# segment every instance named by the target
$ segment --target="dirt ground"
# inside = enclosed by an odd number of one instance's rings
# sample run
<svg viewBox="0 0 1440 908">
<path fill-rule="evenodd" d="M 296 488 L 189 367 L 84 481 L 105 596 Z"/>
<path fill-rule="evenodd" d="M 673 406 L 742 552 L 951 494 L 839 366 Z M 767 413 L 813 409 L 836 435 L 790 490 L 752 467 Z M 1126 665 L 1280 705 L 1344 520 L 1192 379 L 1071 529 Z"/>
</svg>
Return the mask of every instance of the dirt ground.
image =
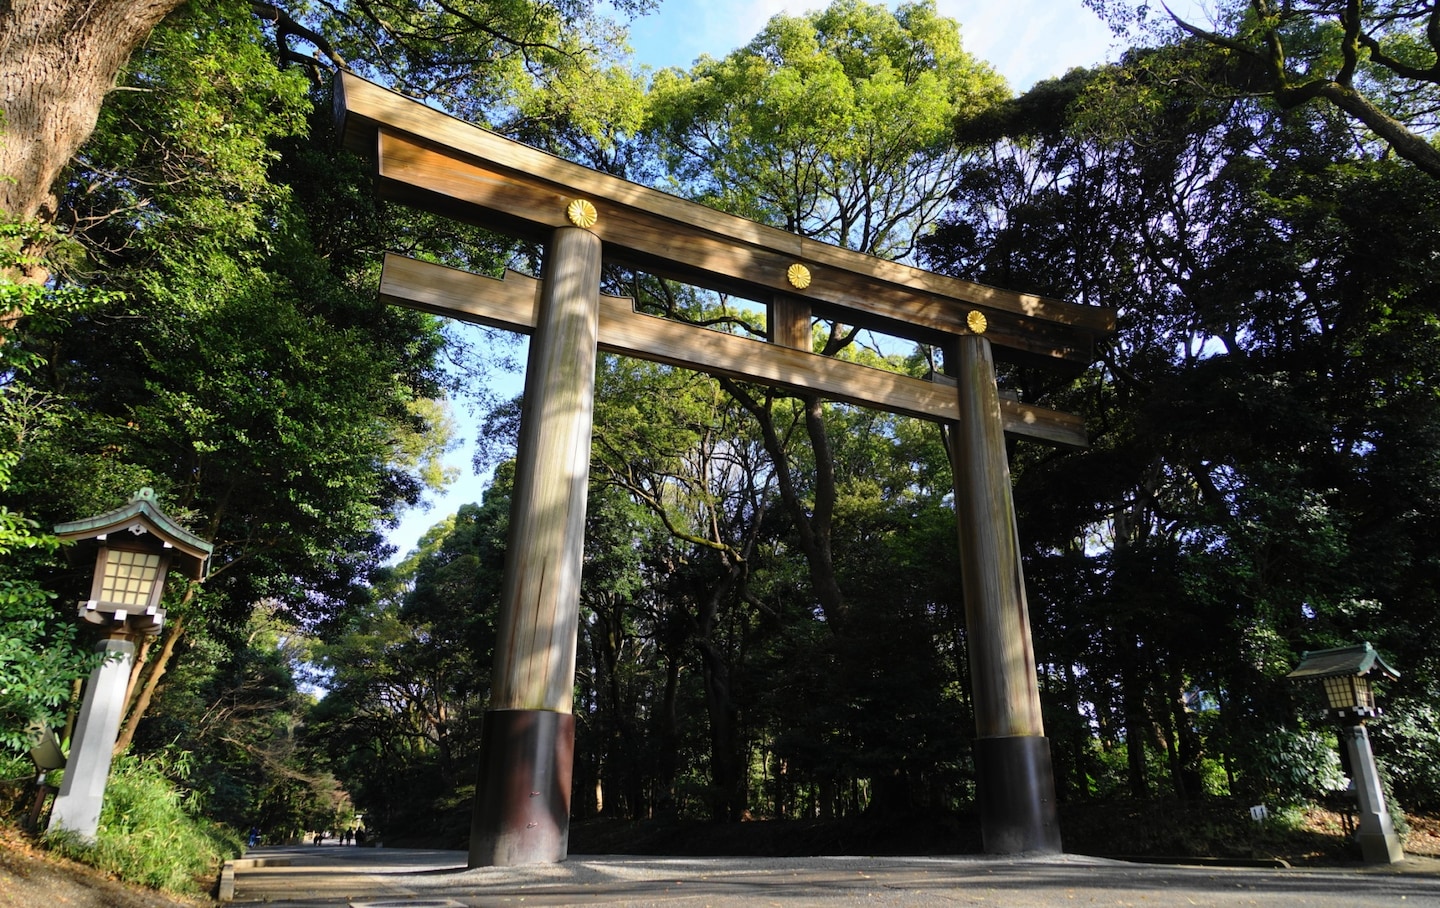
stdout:
<svg viewBox="0 0 1440 908">
<path fill-rule="evenodd" d="M 0 828 L 0 906 L 19 908 L 187 908 L 210 903 L 193 900 L 183 900 L 121 883 L 90 867 L 56 857 L 34 847 L 12 829 Z"/>
<path fill-rule="evenodd" d="M 1222 859 L 1281 859 L 1293 866 L 1344 866 L 1361 863 L 1358 847 L 1345 834 L 1342 816 L 1319 807 L 1308 811 L 1303 826 L 1294 829 L 1277 822 L 1257 824 L 1249 819 L 1248 805 L 1216 799 L 1183 806 L 1165 802 L 1121 802 L 1062 804 L 1059 819 L 1066 852 L 1100 857 L 1157 859 L 1198 856 Z M 975 854 L 983 850 L 978 820 L 973 816 L 919 812 L 894 817 L 721 824 L 687 822 L 590 820 L 571 823 L 570 852 L 576 854 L 754 855 L 758 856 Z M 1406 853 L 1440 862 L 1440 815 L 1410 816 Z"/>
<path fill-rule="evenodd" d="M 1440 814 L 1434 815 L 1408 817 L 1409 831 L 1405 840 L 1405 846 L 1407 854 L 1430 857 L 1440 860 Z"/>
</svg>

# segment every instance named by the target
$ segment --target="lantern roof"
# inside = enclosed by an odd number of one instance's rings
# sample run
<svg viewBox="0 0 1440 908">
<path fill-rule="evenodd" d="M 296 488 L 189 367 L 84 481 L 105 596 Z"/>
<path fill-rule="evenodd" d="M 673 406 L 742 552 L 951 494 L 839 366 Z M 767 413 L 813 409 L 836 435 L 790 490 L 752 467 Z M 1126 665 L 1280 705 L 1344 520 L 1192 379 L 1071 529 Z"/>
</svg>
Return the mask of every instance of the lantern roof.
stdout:
<svg viewBox="0 0 1440 908">
<path fill-rule="evenodd" d="M 203 576 L 205 563 L 213 550 L 213 544 L 187 531 L 159 508 L 153 488 L 142 488 L 122 507 L 91 517 L 57 524 L 52 532 L 62 540 L 79 543 L 93 540 L 103 544 L 111 533 L 127 532 L 140 537 L 148 535 L 164 548 L 173 549 L 187 574 L 197 580 Z"/>
<path fill-rule="evenodd" d="M 1364 676 L 1373 671 L 1390 680 L 1398 680 L 1400 674 L 1382 659 L 1370 643 L 1366 642 L 1358 645 L 1303 652 L 1299 666 L 1285 677 L 1296 680 L 1322 680 L 1329 677 L 1352 676 Z"/>
</svg>

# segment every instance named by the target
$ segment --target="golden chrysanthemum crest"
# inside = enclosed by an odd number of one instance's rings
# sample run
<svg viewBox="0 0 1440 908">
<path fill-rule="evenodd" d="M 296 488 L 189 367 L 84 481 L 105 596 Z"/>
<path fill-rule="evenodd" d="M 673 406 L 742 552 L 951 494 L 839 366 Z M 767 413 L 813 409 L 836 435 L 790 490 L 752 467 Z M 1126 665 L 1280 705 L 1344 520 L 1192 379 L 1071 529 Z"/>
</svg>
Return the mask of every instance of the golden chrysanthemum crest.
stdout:
<svg viewBox="0 0 1440 908">
<path fill-rule="evenodd" d="M 574 225 L 584 229 L 588 229 L 598 222 L 598 212 L 594 205 L 589 200 L 581 198 L 570 202 L 566 210 L 567 219 Z"/>
</svg>

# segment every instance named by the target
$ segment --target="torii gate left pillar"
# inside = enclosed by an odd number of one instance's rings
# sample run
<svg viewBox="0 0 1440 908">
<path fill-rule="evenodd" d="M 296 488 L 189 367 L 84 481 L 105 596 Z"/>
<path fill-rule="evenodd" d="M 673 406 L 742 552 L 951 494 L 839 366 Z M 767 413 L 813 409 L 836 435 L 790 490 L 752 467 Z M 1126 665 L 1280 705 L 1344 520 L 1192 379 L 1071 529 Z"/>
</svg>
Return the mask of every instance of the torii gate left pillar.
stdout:
<svg viewBox="0 0 1440 908">
<path fill-rule="evenodd" d="M 567 856 L 574 735 L 573 692 L 599 319 L 601 243 L 598 237 L 578 227 L 556 228 L 547 247 L 535 329 L 530 346 L 505 565 L 490 707 L 484 718 L 468 863 L 470 867 L 560 862 Z"/>
</svg>

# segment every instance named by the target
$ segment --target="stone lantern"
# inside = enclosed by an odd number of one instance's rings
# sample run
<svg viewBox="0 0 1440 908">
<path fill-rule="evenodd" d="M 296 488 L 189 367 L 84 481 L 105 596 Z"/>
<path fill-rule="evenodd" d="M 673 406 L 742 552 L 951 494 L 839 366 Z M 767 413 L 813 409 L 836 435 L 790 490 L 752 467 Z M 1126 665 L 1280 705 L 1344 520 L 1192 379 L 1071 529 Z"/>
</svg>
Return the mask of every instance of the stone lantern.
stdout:
<svg viewBox="0 0 1440 908">
<path fill-rule="evenodd" d="M 1357 645 L 1302 653 L 1301 663 L 1286 677 L 1293 680 L 1320 681 L 1323 685 L 1331 714 L 1340 724 L 1340 737 L 1348 755 L 1358 802 L 1358 839 L 1366 863 L 1396 863 L 1405 859 L 1387 807 L 1364 721 L 1381 713 L 1376 706 L 1370 675 L 1396 681 L 1400 674 L 1385 662 L 1368 642 Z"/>
<path fill-rule="evenodd" d="M 50 816 L 49 830 L 67 830 L 87 841 L 95 838 L 113 750 L 123 714 L 137 637 L 158 635 L 166 614 L 159 604 L 168 572 L 173 568 L 198 581 L 203 578 L 212 545 L 183 529 L 157 506 L 153 490 L 144 487 L 123 507 L 100 515 L 57 525 L 53 531 L 60 540 L 72 543 L 72 561 L 92 557 L 94 565 L 90 596 L 78 605 L 79 618 L 102 629 L 104 636 L 96 648 L 104 657 L 89 678 L 65 769 L 64 779 Z"/>
</svg>

